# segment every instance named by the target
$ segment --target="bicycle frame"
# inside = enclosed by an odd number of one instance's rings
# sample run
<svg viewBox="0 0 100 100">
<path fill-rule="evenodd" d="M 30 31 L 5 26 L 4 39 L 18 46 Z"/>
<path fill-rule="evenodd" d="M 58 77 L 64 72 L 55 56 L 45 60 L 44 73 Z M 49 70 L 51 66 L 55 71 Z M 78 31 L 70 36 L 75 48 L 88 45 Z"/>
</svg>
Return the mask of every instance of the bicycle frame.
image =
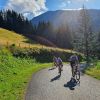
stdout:
<svg viewBox="0 0 100 100">
<path fill-rule="evenodd" d="M 73 74 L 75 75 L 73 75 L 75 79 L 79 81 L 80 79 L 80 73 L 79 66 L 75 65 L 73 67 Z"/>
</svg>

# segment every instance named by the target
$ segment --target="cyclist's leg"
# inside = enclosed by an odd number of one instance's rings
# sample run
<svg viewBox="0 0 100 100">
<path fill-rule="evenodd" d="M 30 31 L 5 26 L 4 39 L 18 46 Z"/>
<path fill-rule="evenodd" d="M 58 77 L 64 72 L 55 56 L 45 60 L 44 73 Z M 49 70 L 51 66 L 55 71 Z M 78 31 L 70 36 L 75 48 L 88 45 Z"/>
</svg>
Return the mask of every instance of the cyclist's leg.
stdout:
<svg viewBox="0 0 100 100">
<path fill-rule="evenodd" d="M 60 65 L 61 71 L 63 71 L 63 64 L 61 62 Z"/>
<path fill-rule="evenodd" d="M 63 71 L 63 63 L 61 63 L 61 68 Z"/>
<path fill-rule="evenodd" d="M 78 64 L 77 69 L 77 76 L 78 74 L 77 79 L 78 80 L 80 80 L 80 69 Z"/>
<path fill-rule="evenodd" d="M 57 67 L 57 62 L 54 62 L 54 66 Z"/>
<path fill-rule="evenodd" d="M 74 64 L 72 61 L 70 64 L 71 65 L 72 77 L 74 77 L 74 66 L 73 68 Z"/>
<path fill-rule="evenodd" d="M 61 70 L 63 71 L 63 63 L 61 66 Z"/>
<path fill-rule="evenodd" d="M 58 74 L 60 72 L 60 68 L 59 64 L 57 65 L 58 69 Z"/>
<path fill-rule="evenodd" d="M 59 65 L 59 72 L 60 76 L 61 74 L 62 69 L 61 71 L 61 65 Z"/>
<path fill-rule="evenodd" d="M 54 61 L 53 63 L 53 67 L 54 69 L 56 65 Z"/>
<path fill-rule="evenodd" d="M 55 67 L 55 62 L 53 62 L 53 67 Z"/>
<path fill-rule="evenodd" d="M 58 67 L 57 61 L 56 63 L 56 67 Z"/>
<path fill-rule="evenodd" d="M 74 65 L 72 68 L 72 77 L 75 77 L 74 69 Z"/>
</svg>

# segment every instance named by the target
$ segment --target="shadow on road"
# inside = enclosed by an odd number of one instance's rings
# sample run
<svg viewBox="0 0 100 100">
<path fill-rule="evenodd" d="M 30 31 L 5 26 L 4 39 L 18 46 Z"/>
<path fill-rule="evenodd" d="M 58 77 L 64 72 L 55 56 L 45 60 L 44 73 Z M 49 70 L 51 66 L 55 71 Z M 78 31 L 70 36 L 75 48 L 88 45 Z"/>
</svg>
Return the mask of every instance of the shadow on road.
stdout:
<svg viewBox="0 0 100 100">
<path fill-rule="evenodd" d="M 75 87 L 79 84 L 81 83 L 76 83 L 78 82 L 74 79 L 71 79 L 71 80 L 66 83 L 68 84 L 64 84 L 64 87 L 66 87 L 70 89 L 71 90 L 75 90 Z"/>
<path fill-rule="evenodd" d="M 61 75 L 57 75 L 57 76 L 51 79 L 51 83 L 52 82 L 59 79 Z"/>
<path fill-rule="evenodd" d="M 50 68 L 49 71 L 52 70 L 56 69 L 55 68 L 54 66 L 54 68 Z"/>
</svg>

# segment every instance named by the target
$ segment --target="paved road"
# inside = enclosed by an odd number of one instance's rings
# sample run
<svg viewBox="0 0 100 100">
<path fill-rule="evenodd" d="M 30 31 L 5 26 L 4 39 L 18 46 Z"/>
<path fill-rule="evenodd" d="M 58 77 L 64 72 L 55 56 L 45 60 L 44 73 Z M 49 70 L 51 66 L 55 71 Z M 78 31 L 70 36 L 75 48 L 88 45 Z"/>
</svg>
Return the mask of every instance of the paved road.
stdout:
<svg viewBox="0 0 100 100">
<path fill-rule="evenodd" d="M 71 82 L 70 81 L 71 75 L 71 71 L 69 66 L 67 65 L 68 66 L 64 66 L 63 70 L 62 75 L 60 78 L 58 75 L 58 70 L 56 69 L 52 70 L 48 69 L 45 69 L 33 75 L 31 82 L 29 84 L 25 98 L 25 100 L 100 100 L 100 81 L 97 80 L 86 75 L 81 75 L 81 80 L 80 84 L 77 84 L 77 85 Z"/>
</svg>

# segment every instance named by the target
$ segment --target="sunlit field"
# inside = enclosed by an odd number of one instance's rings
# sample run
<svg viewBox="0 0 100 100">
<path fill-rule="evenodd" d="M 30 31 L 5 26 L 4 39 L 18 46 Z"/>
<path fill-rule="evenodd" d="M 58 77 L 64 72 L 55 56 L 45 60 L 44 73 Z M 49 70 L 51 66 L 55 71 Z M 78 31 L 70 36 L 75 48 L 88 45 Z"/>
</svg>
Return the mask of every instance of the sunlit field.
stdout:
<svg viewBox="0 0 100 100">
<path fill-rule="evenodd" d="M 14 44 L 14 45 L 19 47 L 24 48 L 24 47 L 29 48 L 41 46 L 41 47 L 43 46 L 38 43 L 32 40 L 25 37 L 26 36 L 19 35 L 19 34 L 12 31 L 9 31 L 5 29 L 0 28 L 0 45 L 2 45 L 9 46 Z"/>
</svg>

